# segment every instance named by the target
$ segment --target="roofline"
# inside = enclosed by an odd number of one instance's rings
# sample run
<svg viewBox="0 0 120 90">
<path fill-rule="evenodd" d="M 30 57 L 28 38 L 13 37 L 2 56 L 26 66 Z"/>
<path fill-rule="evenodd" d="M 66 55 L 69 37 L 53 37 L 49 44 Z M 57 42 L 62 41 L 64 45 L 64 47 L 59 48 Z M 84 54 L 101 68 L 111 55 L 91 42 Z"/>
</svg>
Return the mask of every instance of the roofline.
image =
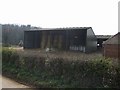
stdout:
<svg viewBox="0 0 120 90">
<path fill-rule="evenodd" d="M 95 33 L 91 27 L 88 29 L 91 29 L 96 39 L 97 39 L 97 35 L 96 37 Z"/>
<path fill-rule="evenodd" d="M 37 31 L 50 30 L 70 30 L 73 29 L 71 30 L 76 29 L 90 29 L 91 28 L 92 30 L 92 27 L 70 27 L 68 28 L 46 28 L 36 29 L 24 30 L 27 31 Z"/>
<path fill-rule="evenodd" d="M 96 35 L 97 39 L 108 39 L 112 37 L 113 36 L 115 35 Z"/>
<path fill-rule="evenodd" d="M 118 33 L 114 35 L 107 40 L 103 42 L 103 44 L 107 44 L 107 42 L 119 34 L 120 34 L 120 32 L 118 32 Z"/>
</svg>

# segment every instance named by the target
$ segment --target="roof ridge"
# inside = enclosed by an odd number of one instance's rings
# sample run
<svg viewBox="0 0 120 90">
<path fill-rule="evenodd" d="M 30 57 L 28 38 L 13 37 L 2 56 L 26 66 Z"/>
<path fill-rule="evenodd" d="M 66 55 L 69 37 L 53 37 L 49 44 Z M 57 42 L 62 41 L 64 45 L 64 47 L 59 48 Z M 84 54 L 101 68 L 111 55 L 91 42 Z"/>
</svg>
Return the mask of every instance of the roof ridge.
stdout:
<svg viewBox="0 0 120 90">
<path fill-rule="evenodd" d="M 29 29 L 32 30 L 45 30 L 43 29 L 51 30 L 54 29 L 52 30 L 59 29 L 88 29 L 93 27 L 65 27 L 67 28 L 64 27 L 62 28 L 45 28 L 33 29 Z"/>
</svg>

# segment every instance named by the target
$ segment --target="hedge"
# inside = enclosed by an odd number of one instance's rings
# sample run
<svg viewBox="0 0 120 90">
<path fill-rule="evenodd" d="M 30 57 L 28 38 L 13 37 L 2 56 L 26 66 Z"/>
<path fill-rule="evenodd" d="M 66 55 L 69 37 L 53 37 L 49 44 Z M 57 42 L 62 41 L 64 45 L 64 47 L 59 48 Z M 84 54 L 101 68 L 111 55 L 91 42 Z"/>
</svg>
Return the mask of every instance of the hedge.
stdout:
<svg viewBox="0 0 120 90">
<path fill-rule="evenodd" d="M 49 58 L 49 59 L 44 56 L 37 57 L 35 56 L 22 56 L 18 54 L 15 50 L 11 49 L 3 49 L 2 52 L 2 70 L 4 75 L 8 75 L 18 80 L 28 84 L 31 84 L 36 87 L 53 87 L 57 88 L 61 87 L 72 88 L 95 87 L 99 88 L 100 87 L 105 88 L 112 87 L 119 88 L 120 84 L 120 67 L 112 63 L 111 59 L 99 58 L 98 58 L 95 60 L 84 60 L 82 61 L 78 59 L 79 60 L 69 60 L 62 58 Z"/>
</svg>

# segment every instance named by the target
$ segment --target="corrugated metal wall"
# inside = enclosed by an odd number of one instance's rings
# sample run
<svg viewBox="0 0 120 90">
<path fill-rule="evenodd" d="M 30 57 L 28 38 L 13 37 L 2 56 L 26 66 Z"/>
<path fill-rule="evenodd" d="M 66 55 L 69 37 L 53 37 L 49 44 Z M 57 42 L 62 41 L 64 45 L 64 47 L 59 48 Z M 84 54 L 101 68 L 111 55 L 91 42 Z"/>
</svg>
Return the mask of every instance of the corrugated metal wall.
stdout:
<svg viewBox="0 0 120 90">
<path fill-rule="evenodd" d="M 94 51 L 97 47 L 97 40 L 92 30 L 82 29 L 70 29 L 68 30 L 41 30 L 33 31 L 35 30 L 29 31 L 25 31 L 24 36 L 24 48 L 39 48 L 43 49 L 50 48 L 64 50 L 70 50 L 79 51 L 86 52 L 90 52 Z"/>
<path fill-rule="evenodd" d="M 70 41 L 69 45 L 69 49 L 72 50 L 77 51 L 81 51 L 85 52 L 86 40 L 86 34 L 87 30 L 85 29 L 78 30 L 80 29 L 74 31 L 74 30 L 69 31 L 69 43 Z"/>
<path fill-rule="evenodd" d="M 24 34 L 24 48 L 40 48 L 40 43 L 41 37 L 40 39 L 41 36 L 39 31 L 25 31 Z"/>
<path fill-rule="evenodd" d="M 42 35 L 41 39 L 40 44 L 41 42 L 41 47 L 42 49 L 51 48 L 63 49 L 65 45 L 65 41 L 66 43 L 65 39 L 66 41 L 65 32 L 66 31 L 59 31 L 61 30 L 57 31 L 53 30 L 55 31 L 49 31 L 51 30 L 47 31 L 43 30 L 45 31 L 41 31 L 41 37 Z"/>
<path fill-rule="evenodd" d="M 87 36 L 86 43 L 86 52 L 90 52 L 98 50 L 97 49 L 97 39 L 92 29 L 93 28 L 91 28 L 87 30 L 87 34 L 86 38 Z"/>
</svg>

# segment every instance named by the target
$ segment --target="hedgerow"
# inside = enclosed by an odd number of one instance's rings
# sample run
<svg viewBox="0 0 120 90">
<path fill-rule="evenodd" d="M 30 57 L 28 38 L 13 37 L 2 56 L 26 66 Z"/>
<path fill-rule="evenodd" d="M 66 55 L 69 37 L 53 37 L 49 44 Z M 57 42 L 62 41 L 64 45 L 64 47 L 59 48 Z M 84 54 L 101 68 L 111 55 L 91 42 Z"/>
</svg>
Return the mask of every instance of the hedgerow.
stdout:
<svg viewBox="0 0 120 90">
<path fill-rule="evenodd" d="M 44 56 L 37 56 L 39 57 L 33 56 L 23 56 L 18 54 L 15 50 L 9 49 L 3 49 L 2 52 L 2 60 L 3 64 L 2 66 L 3 74 L 6 75 L 15 76 L 12 78 L 15 78 L 26 83 L 32 84 L 33 85 L 37 87 L 72 87 L 76 88 L 87 87 L 115 87 L 119 88 L 120 84 L 119 79 L 120 81 L 120 72 L 119 65 L 117 65 L 117 66 L 113 64 L 111 59 L 99 58 L 91 60 L 77 60 L 71 59 L 73 60 L 67 60 L 66 58 L 56 57 L 51 58 L 47 58 Z"/>
</svg>

